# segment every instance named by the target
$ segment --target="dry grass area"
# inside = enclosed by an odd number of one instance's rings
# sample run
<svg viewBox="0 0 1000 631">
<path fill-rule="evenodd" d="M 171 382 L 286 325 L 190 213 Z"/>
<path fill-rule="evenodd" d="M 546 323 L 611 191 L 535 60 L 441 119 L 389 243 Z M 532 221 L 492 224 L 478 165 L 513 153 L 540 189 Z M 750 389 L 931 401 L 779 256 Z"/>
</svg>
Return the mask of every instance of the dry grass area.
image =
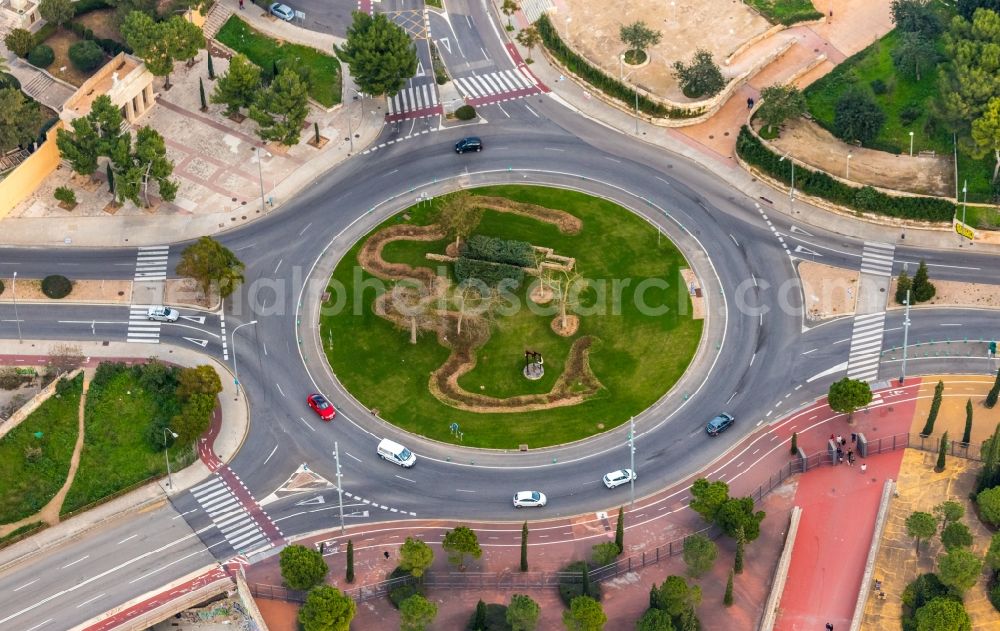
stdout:
<svg viewBox="0 0 1000 631">
<path fill-rule="evenodd" d="M 932 435 L 936 438 L 947 430 L 950 440 L 960 441 L 964 432 L 966 413 L 966 403 L 970 398 L 973 403 L 973 424 L 970 436 L 970 444 L 979 445 L 990 436 L 1000 422 L 1000 405 L 988 410 L 983 404 L 985 397 L 994 381 L 994 377 L 983 375 L 968 375 L 952 376 L 925 376 L 922 381 L 910 433 L 916 434 L 921 432 L 927 419 L 935 387 L 939 379 L 945 380 L 945 388 L 939 413 L 934 425 Z"/>
<path fill-rule="evenodd" d="M 32 279 L 18 279 L 16 287 L 18 302 L 46 302 L 75 303 L 130 304 L 132 297 L 132 280 L 84 280 L 72 281 L 73 288 L 70 294 L 64 298 L 57 300 L 49 298 L 42 293 L 40 280 Z M 0 302 L 13 302 L 14 295 L 10 288 L 9 278 L 5 283 L 6 287 L 4 292 L 0 296 Z"/>
<path fill-rule="evenodd" d="M 932 277 L 931 281 L 936 289 L 935 298 L 919 304 L 923 306 L 953 306 L 991 308 L 1000 308 L 1000 288 L 996 285 L 977 283 L 969 283 L 957 281 L 935 280 Z M 894 300 L 897 283 L 897 279 L 893 279 L 890 286 L 890 308 L 904 308 Z"/>
<path fill-rule="evenodd" d="M 69 61 L 68 50 L 72 45 L 83 40 L 67 29 L 59 29 L 43 43 L 50 46 L 55 54 L 54 62 L 46 69 L 54 76 L 76 86 L 80 86 L 90 75 L 80 71 Z"/>
<path fill-rule="evenodd" d="M 697 291 L 695 295 L 690 295 L 690 299 L 692 304 L 692 319 L 699 320 L 705 318 L 705 300 L 700 291 L 701 287 L 694 272 L 689 268 L 682 268 L 680 273 L 684 280 L 687 287 L 694 286 Z"/>
<path fill-rule="evenodd" d="M 858 290 L 859 272 L 803 260 L 798 263 L 797 268 L 802 284 L 806 317 L 811 320 L 818 320 L 851 314 L 855 312 Z"/>
<path fill-rule="evenodd" d="M 211 296 L 206 296 L 194 279 L 188 278 L 168 279 L 165 284 L 163 298 L 163 303 L 168 305 L 187 306 L 209 310 L 215 310 L 219 307 L 220 301 L 219 296 L 214 291 Z"/>
<path fill-rule="evenodd" d="M 125 41 L 113 23 L 114 9 L 104 9 L 87 13 L 74 19 L 73 21 L 82 25 L 87 28 L 91 29 L 97 38 L 112 39 L 121 42 Z"/>
</svg>

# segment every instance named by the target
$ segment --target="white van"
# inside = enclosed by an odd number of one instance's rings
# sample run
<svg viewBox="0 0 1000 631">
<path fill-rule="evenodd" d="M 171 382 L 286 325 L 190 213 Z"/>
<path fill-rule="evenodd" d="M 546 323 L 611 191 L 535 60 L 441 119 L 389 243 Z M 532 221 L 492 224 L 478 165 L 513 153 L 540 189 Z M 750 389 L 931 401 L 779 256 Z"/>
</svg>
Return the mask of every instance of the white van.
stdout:
<svg viewBox="0 0 1000 631">
<path fill-rule="evenodd" d="M 378 455 L 385 460 L 392 462 L 405 468 L 410 468 L 416 463 L 416 456 L 408 449 L 399 444 L 387 439 L 382 439 L 377 448 Z"/>
</svg>

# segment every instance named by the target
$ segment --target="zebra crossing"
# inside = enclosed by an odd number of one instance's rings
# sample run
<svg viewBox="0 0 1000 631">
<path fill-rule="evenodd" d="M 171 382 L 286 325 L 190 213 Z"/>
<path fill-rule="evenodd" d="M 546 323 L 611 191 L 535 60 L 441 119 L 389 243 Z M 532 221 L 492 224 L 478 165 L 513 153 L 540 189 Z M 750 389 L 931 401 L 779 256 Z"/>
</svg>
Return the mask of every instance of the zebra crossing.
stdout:
<svg viewBox="0 0 1000 631">
<path fill-rule="evenodd" d="M 385 121 L 394 122 L 434 115 L 442 113 L 443 109 L 439 103 L 436 86 L 427 78 L 415 78 L 408 81 L 407 86 L 398 93 L 387 100 L 388 112 Z"/>
<path fill-rule="evenodd" d="M 521 67 L 515 69 L 498 71 L 485 74 L 454 78 L 456 85 L 468 104 L 475 106 L 519 98 L 542 92 L 535 78 Z"/>
<path fill-rule="evenodd" d="M 192 488 L 191 493 L 232 548 L 238 553 L 242 553 L 271 545 L 268 537 L 244 504 L 232 491 L 223 479 L 216 475 L 209 480 Z"/>
<path fill-rule="evenodd" d="M 885 312 L 871 314 L 859 315 L 854 318 L 847 370 L 847 378 L 869 382 L 874 381 L 877 377 L 882 344 L 885 319 Z"/>
<path fill-rule="evenodd" d="M 127 342 L 135 343 L 158 344 L 161 326 L 161 322 L 148 320 L 148 308 L 154 305 L 140 305 L 134 304 L 129 306 L 129 319 L 127 328 L 126 339 Z"/>
<path fill-rule="evenodd" d="M 134 282 L 148 282 L 165 281 L 168 264 L 169 245 L 161 246 L 146 246 L 138 248 L 134 278 Z"/>
<path fill-rule="evenodd" d="M 892 277 L 892 271 L 895 245 L 891 244 L 865 241 L 862 253 L 861 272 L 883 276 Z"/>
</svg>

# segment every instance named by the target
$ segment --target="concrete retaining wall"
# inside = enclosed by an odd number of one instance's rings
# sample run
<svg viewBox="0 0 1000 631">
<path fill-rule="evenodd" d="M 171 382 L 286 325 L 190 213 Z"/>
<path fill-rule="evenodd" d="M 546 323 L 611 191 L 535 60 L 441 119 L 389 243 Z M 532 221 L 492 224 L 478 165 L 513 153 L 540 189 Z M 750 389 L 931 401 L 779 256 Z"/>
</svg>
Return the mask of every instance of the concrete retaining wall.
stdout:
<svg viewBox="0 0 1000 631">
<path fill-rule="evenodd" d="M 887 479 L 884 485 L 881 499 L 867 559 L 864 573 L 849 631 L 860 631 L 868 596 L 872 593 L 873 583 L 872 578 L 882 536 L 887 520 L 889 510 L 892 500 L 895 496 L 895 482 L 891 479 Z"/>
<path fill-rule="evenodd" d="M 81 373 L 83 369 L 79 368 L 68 374 L 54 380 L 27 402 L 18 410 L 5 422 L 0 427 L 0 438 L 2 438 L 22 422 L 46 400 L 53 395 L 60 378 L 65 378 L 71 380 Z"/>
<path fill-rule="evenodd" d="M 783 550 L 780 556 L 762 619 L 758 629 L 762 631 L 771 631 L 774 627 L 781 598 L 789 569 L 798 527 L 801 517 L 802 509 L 796 506 L 792 510 Z"/>
<path fill-rule="evenodd" d="M 262 615 L 250 591 L 245 579 L 242 566 L 236 573 L 237 590 L 240 598 L 246 608 L 247 613 L 257 626 L 258 631 L 268 631 L 268 628 Z"/>
</svg>

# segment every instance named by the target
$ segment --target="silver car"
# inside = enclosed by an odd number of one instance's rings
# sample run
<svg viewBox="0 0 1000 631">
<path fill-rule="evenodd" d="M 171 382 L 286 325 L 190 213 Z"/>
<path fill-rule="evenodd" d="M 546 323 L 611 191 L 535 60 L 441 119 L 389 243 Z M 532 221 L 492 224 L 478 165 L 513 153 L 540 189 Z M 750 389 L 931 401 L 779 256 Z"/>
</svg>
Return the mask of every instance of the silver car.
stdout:
<svg viewBox="0 0 1000 631">
<path fill-rule="evenodd" d="M 292 9 L 286 5 L 281 3 L 272 3 L 269 8 L 269 12 L 280 19 L 287 21 L 292 21 L 295 17 Z"/>
<path fill-rule="evenodd" d="M 623 484 L 629 483 L 637 478 L 636 474 L 630 469 L 623 469 L 618 471 L 610 472 L 604 476 L 603 481 L 607 488 L 612 489 Z"/>
<path fill-rule="evenodd" d="M 536 491 L 520 491 L 513 496 L 513 504 L 515 508 L 530 507 L 542 507 L 546 505 L 547 499 L 543 493 Z"/>
<path fill-rule="evenodd" d="M 163 306 L 155 306 L 149 308 L 147 311 L 147 318 L 150 320 L 164 322 L 176 322 L 179 317 L 179 311 Z"/>
</svg>

